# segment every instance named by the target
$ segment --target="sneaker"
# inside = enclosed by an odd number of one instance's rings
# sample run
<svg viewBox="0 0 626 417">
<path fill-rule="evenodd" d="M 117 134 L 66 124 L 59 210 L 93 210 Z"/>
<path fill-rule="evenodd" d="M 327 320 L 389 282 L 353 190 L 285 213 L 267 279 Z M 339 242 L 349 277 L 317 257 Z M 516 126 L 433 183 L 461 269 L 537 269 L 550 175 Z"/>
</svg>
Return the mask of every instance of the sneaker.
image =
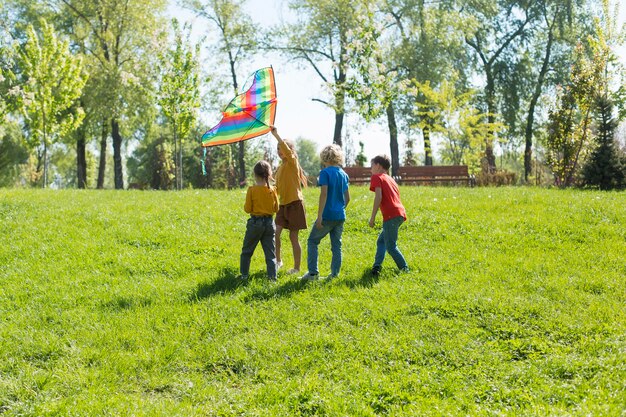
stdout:
<svg viewBox="0 0 626 417">
<path fill-rule="evenodd" d="M 408 266 L 403 268 L 399 271 L 402 273 L 409 273 L 410 271 L 409 267 Z"/>
<path fill-rule="evenodd" d="M 286 273 L 287 275 L 291 275 L 298 274 L 300 272 L 299 269 L 291 268 L 293 269 L 289 269 Z"/>
<path fill-rule="evenodd" d="M 282 268 L 283 264 L 283 262 L 281 261 L 277 261 L 276 263 L 276 267 L 277 273 L 279 269 Z"/>
<path fill-rule="evenodd" d="M 379 266 L 374 266 L 371 271 L 371 274 L 374 276 L 379 276 L 381 271 L 381 267 Z"/>
<path fill-rule="evenodd" d="M 339 274 L 334 274 L 333 273 L 329 274 L 329 275 L 325 277 L 325 280 L 331 280 L 337 277 L 338 275 Z"/>
<path fill-rule="evenodd" d="M 318 279 L 319 278 L 319 274 L 312 274 L 309 272 L 307 272 L 303 277 L 302 275 L 301 280 L 304 281 L 313 281 Z"/>
<path fill-rule="evenodd" d="M 249 277 L 249 275 L 244 275 L 242 274 L 236 277 L 238 278 L 235 278 L 239 281 L 247 281 Z"/>
<path fill-rule="evenodd" d="M 272 283 L 277 283 L 277 277 L 268 277 L 269 282 Z"/>
</svg>

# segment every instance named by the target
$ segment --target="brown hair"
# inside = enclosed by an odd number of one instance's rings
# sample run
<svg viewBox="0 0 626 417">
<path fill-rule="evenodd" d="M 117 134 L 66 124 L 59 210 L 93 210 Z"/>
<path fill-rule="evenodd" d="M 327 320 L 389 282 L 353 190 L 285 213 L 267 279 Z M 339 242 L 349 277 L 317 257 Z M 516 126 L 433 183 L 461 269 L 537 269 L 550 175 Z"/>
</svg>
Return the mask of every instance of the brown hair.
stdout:
<svg viewBox="0 0 626 417">
<path fill-rule="evenodd" d="M 371 160 L 372 165 L 373 164 L 378 164 L 382 166 L 384 170 L 389 170 L 390 166 L 391 166 L 391 162 L 390 158 L 386 155 L 382 154 L 384 155 L 378 155 Z"/>
<path fill-rule="evenodd" d="M 256 163 L 253 170 L 254 174 L 258 177 L 264 179 L 268 188 L 270 188 L 270 179 L 272 179 L 272 172 L 271 165 L 266 161 L 263 160 Z"/>
<path fill-rule="evenodd" d="M 308 183 L 308 179 L 306 175 L 300 165 L 298 155 L 295 148 L 295 143 L 291 140 L 287 139 L 283 139 L 283 142 L 289 147 L 298 163 L 298 172 L 300 183 L 301 183 L 303 187 L 307 187 Z"/>
</svg>

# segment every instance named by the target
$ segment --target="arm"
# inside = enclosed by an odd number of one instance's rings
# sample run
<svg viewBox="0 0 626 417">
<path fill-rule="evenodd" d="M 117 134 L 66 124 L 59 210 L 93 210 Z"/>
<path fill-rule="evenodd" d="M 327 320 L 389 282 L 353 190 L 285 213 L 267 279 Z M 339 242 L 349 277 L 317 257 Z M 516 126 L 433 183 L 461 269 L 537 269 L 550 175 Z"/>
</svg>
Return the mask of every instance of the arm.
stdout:
<svg viewBox="0 0 626 417">
<path fill-rule="evenodd" d="M 343 207 L 347 207 L 350 201 L 350 196 L 349 189 L 345 189 L 347 190 L 344 192 L 344 196 L 345 206 Z"/>
<path fill-rule="evenodd" d="M 373 205 L 372 213 L 370 218 L 369 225 L 370 227 L 374 227 L 375 223 L 375 219 L 378 211 L 379 210 L 382 199 L 382 190 L 380 187 L 376 187 L 375 190 L 375 197 Z"/>
<path fill-rule="evenodd" d="M 246 195 L 246 198 L 244 206 L 244 211 L 247 213 L 251 213 L 252 209 L 252 200 L 251 195 L 250 188 L 249 188 Z"/>
<path fill-rule="evenodd" d="M 318 211 L 318 215 L 315 224 L 317 228 L 322 228 L 322 219 L 323 213 L 327 199 L 327 192 L 328 186 L 326 185 L 322 185 L 319 200 Z"/>
<path fill-rule="evenodd" d="M 279 209 L 279 202 L 276 190 L 272 188 L 271 192 L 273 197 L 273 212 L 276 213 Z"/>
<path fill-rule="evenodd" d="M 270 127 L 272 135 L 276 138 L 279 143 L 284 143 L 283 139 L 280 137 L 275 126 L 271 125 Z"/>
</svg>

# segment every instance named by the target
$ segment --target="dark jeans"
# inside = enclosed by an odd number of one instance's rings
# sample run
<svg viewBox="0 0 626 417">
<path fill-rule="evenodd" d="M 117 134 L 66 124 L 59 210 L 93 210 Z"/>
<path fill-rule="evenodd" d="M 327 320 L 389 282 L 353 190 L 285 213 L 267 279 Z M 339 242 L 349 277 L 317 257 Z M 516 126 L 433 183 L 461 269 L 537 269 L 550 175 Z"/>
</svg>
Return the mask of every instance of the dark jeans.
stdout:
<svg viewBox="0 0 626 417">
<path fill-rule="evenodd" d="M 240 273 L 243 275 L 249 275 L 251 258 L 258 243 L 260 242 L 264 252 L 267 269 L 267 274 L 270 279 L 275 279 L 277 274 L 276 269 L 275 240 L 275 226 L 272 216 L 262 217 L 251 216 L 248 220 L 240 260 Z"/>
<path fill-rule="evenodd" d="M 383 226 L 381 231 L 377 240 L 377 248 L 374 263 L 374 267 L 380 267 L 382 264 L 386 253 L 389 253 L 395 262 L 399 269 L 407 268 L 407 263 L 403 255 L 397 247 L 398 231 L 400 227 L 404 222 L 404 217 L 399 216 L 383 222 Z"/>
</svg>

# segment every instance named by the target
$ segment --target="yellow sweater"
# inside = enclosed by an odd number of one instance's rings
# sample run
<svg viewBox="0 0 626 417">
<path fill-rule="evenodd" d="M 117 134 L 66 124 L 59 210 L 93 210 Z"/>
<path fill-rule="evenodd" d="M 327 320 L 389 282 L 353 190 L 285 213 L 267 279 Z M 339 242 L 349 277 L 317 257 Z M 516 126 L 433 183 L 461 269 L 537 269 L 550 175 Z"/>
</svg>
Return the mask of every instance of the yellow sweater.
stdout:
<svg viewBox="0 0 626 417">
<path fill-rule="evenodd" d="M 275 176 L 276 188 L 280 201 L 280 205 L 286 205 L 297 200 L 303 200 L 303 194 L 302 196 L 300 177 L 299 178 L 300 166 L 297 157 L 288 145 L 283 142 L 279 142 L 279 146 L 283 155 L 285 157 L 281 164 L 278 168 Z"/>
<path fill-rule="evenodd" d="M 245 212 L 255 216 L 267 216 L 272 215 L 278 211 L 278 199 L 275 188 L 262 185 L 253 185 L 248 188 L 244 208 Z"/>
</svg>

